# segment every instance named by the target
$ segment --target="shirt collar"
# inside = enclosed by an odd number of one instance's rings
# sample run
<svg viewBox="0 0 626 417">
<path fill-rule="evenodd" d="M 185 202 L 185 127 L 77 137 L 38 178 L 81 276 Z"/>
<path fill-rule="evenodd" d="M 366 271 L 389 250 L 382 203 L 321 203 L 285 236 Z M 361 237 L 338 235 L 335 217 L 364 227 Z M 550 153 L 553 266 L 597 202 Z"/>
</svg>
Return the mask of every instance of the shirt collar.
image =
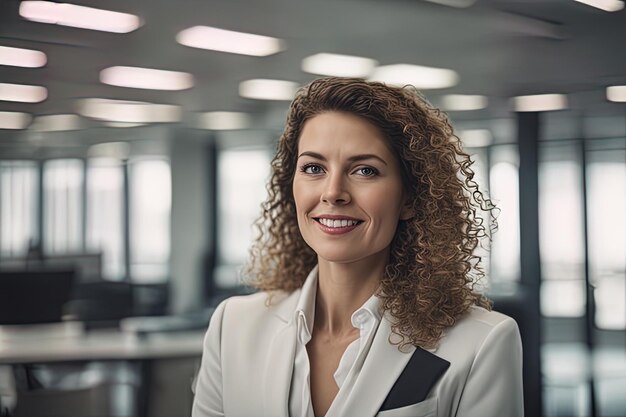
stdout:
<svg viewBox="0 0 626 417">
<path fill-rule="evenodd" d="M 312 336 L 311 332 L 314 318 L 318 278 L 318 266 L 316 265 L 306 279 L 302 287 L 301 292 L 294 314 L 294 318 L 297 328 L 298 342 L 304 345 L 309 342 Z"/>
<path fill-rule="evenodd" d="M 297 327 L 298 342 L 304 345 L 309 342 L 312 336 L 312 328 L 314 321 L 316 296 L 318 284 L 318 266 L 316 265 L 310 273 L 304 283 L 301 292 L 294 314 L 294 320 Z M 380 307 L 380 301 L 375 292 L 359 309 L 352 314 L 351 319 L 352 325 L 356 328 L 363 330 L 372 326 L 380 322 L 381 318 Z"/>
<path fill-rule="evenodd" d="M 352 325 L 356 328 L 363 330 L 370 325 L 373 324 L 379 323 L 381 319 L 380 306 L 380 300 L 375 292 L 363 305 L 352 314 L 351 319 Z"/>
</svg>

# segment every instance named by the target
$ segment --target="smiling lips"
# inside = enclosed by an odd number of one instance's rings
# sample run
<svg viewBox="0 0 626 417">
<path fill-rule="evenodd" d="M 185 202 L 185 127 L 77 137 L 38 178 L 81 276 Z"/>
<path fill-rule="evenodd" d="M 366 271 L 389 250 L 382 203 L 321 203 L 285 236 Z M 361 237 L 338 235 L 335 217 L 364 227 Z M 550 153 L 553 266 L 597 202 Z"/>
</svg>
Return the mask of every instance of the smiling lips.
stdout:
<svg viewBox="0 0 626 417">
<path fill-rule="evenodd" d="M 337 218 L 321 217 L 313 218 L 318 224 L 322 231 L 328 234 L 342 234 L 347 233 L 351 231 L 357 227 L 363 221 L 359 220 L 345 217 Z"/>
</svg>

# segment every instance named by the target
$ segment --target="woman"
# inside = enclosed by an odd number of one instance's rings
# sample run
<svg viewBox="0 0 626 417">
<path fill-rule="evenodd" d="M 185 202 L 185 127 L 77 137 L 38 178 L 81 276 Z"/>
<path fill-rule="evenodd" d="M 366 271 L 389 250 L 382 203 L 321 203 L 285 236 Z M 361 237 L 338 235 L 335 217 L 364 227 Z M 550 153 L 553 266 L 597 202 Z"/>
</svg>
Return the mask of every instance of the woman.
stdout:
<svg viewBox="0 0 626 417">
<path fill-rule="evenodd" d="M 253 246 L 248 271 L 260 293 L 230 299 L 217 306 L 204 342 L 204 353 L 195 391 L 193 416 L 401 416 L 522 417 L 521 341 L 514 320 L 489 309 L 489 302 L 472 288 L 476 280 L 482 276 L 474 250 L 486 232 L 478 212 L 495 209 L 473 183 L 470 157 L 463 152 L 446 117 L 412 90 L 356 79 L 328 78 L 317 80 L 301 89 L 291 105 L 284 134 L 280 138 L 263 214 L 257 224 L 261 233 Z"/>
</svg>

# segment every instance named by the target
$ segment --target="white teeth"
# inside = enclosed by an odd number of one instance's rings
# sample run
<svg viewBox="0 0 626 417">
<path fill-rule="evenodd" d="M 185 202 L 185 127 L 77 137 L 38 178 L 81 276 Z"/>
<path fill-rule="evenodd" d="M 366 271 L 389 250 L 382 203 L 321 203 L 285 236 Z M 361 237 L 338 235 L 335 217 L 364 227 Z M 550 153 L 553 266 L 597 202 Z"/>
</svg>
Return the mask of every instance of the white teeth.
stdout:
<svg viewBox="0 0 626 417">
<path fill-rule="evenodd" d="M 358 221 L 354 220 L 336 220 L 323 218 L 319 218 L 319 222 L 325 226 L 327 227 L 334 228 L 346 227 L 353 226 L 358 224 Z"/>
</svg>

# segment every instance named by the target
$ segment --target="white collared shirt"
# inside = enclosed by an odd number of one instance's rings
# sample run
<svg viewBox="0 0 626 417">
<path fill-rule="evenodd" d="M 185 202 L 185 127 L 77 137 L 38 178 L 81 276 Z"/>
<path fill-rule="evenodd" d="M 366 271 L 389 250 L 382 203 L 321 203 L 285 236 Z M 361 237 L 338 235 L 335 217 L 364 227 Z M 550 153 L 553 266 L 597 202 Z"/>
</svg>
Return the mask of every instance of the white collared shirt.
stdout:
<svg viewBox="0 0 626 417">
<path fill-rule="evenodd" d="M 317 292 L 318 276 L 315 269 L 304 283 L 294 315 L 294 319 L 297 327 L 296 338 L 296 351 L 289 398 L 289 416 L 294 417 L 314 417 L 310 391 L 310 364 L 306 345 L 311 339 L 315 313 L 315 303 Z M 381 319 L 379 308 L 379 298 L 373 294 L 363 305 L 352 314 L 351 319 L 352 325 L 360 330 L 360 336 L 347 347 L 334 374 L 334 378 L 340 392 L 345 391 L 351 391 L 357 378 Z M 349 398 L 349 395 L 337 396 L 335 402 L 339 398 Z M 341 407 L 333 402 L 332 408 Z"/>
</svg>

